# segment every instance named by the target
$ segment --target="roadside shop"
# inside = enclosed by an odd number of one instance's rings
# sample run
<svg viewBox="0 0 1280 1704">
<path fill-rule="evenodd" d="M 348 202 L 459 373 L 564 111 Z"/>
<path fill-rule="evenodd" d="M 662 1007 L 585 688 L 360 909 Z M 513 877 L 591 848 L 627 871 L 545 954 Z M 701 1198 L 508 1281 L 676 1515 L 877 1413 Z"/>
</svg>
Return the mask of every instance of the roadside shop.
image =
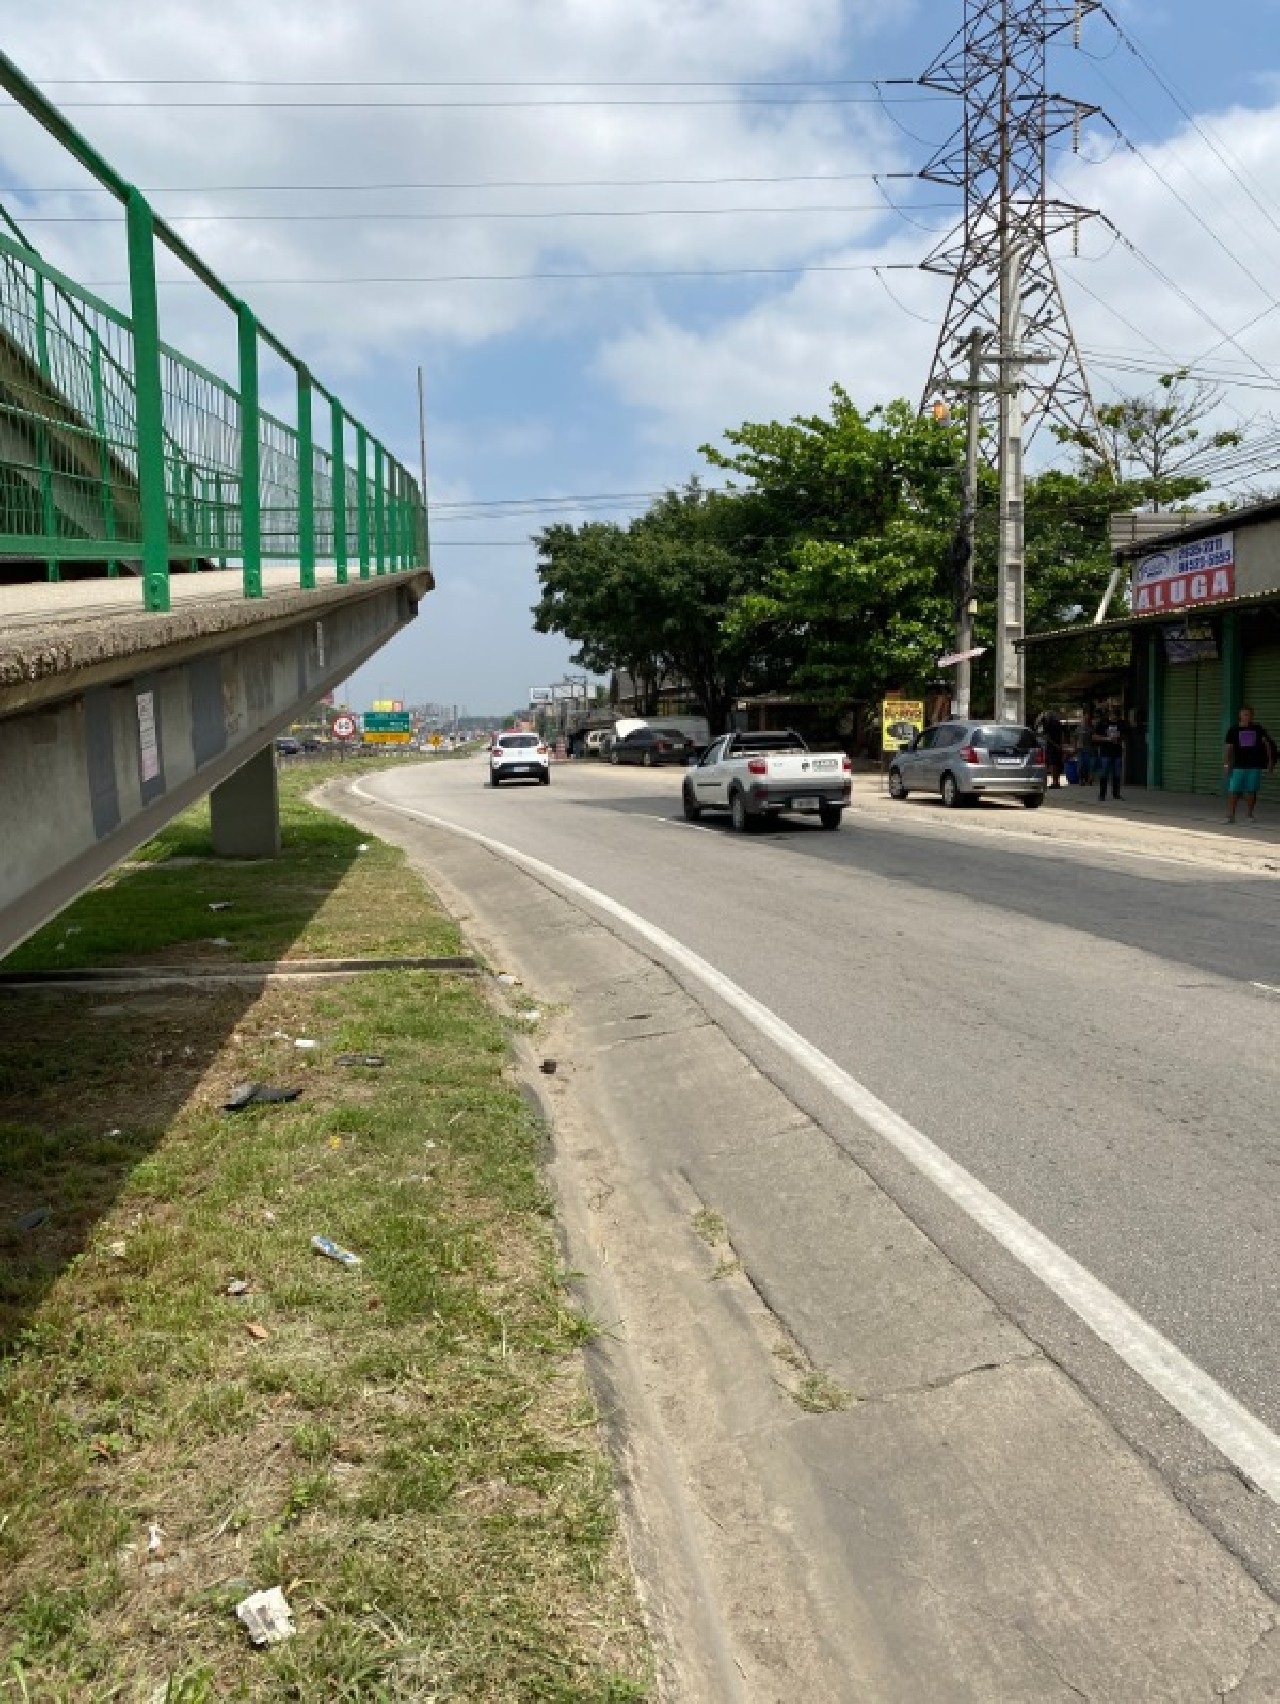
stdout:
<svg viewBox="0 0 1280 1704">
<path fill-rule="evenodd" d="M 1223 739 L 1242 703 L 1252 705 L 1256 719 L 1280 741 L 1280 501 L 1269 501 L 1223 515 L 1199 516 L 1181 526 L 1170 516 L 1170 529 L 1118 550 L 1115 557 L 1126 584 L 1126 611 L 1100 623 L 1074 625 L 1028 637 L 1021 643 L 1031 672 L 1056 689 L 1091 677 L 1108 679 L 1110 701 L 1121 705 L 1130 731 L 1128 772 L 1130 784 L 1183 793 L 1218 794 L 1224 790 Z M 1279 773 L 1263 781 L 1262 796 L 1280 804 Z"/>
</svg>

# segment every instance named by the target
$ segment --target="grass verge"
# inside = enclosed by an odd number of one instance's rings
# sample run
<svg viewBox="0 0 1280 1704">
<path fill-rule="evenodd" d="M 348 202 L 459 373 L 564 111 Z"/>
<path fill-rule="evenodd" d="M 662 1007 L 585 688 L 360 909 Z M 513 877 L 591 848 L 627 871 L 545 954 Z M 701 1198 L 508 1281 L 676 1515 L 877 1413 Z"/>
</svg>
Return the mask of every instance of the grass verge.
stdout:
<svg viewBox="0 0 1280 1704">
<path fill-rule="evenodd" d="M 0 1663 L 0 1698 L 52 1700 L 597 1700 L 609 1704 L 648 1696 L 647 1664 L 580 1351 L 591 1328 L 566 1299 L 539 1157 L 543 1134 L 508 1073 L 508 1021 L 465 979 L 410 973 L 373 975 L 335 986 L 16 997 L 0 1038 Z M 26 951 L 95 963 L 190 954 L 206 924 L 203 892 L 235 893 L 218 924 L 241 958 L 456 950 L 456 933 L 398 854 L 305 805 L 304 792 L 325 777 L 316 765 L 285 781 L 286 856 L 241 869 L 207 864 L 207 818 L 192 812 L 107 890 L 88 895 Z M 297 1636 L 270 1651 L 252 1649 L 233 1612 L 245 1594 L 278 1584 L 297 1615 Z M 297 1102 L 223 1114 L 228 1089 L 246 1079 L 301 1087 Z M 364 1264 L 349 1270 L 311 1251 L 317 1233 L 358 1252 Z M 382 1055 L 382 1069 L 339 1066 L 341 1052 Z M 146 917 L 145 953 L 121 919 Z"/>
</svg>

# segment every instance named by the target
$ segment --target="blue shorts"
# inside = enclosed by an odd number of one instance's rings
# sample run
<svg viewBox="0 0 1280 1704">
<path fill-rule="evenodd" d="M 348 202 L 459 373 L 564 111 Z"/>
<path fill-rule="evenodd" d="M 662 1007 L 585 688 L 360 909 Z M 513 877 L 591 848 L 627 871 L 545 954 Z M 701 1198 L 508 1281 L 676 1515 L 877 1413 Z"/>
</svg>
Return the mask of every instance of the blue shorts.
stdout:
<svg viewBox="0 0 1280 1704">
<path fill-rule="evenodd" d="M 1237 768 L 1231 770 L 1229 778 L 1229 793 L 1234 796 L 1251 796 L 1258 794 L 1261 778 L 1261 770 L 1257 768 Z"/>
</svg>

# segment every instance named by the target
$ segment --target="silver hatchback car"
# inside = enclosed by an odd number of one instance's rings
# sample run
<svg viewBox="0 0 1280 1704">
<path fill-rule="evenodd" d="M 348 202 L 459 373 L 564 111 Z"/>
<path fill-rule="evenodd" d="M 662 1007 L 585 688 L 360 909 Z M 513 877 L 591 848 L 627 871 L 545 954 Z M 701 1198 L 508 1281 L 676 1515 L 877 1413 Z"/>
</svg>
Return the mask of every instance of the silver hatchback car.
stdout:
<svg viewBox="0 0 1280 1704">
<path fill-rule="evenodd" d="M 1047 772 L 1044 748 L 1030 727 L 968 720 L 940 723 L 919 734 L 910 747 L 893 755 L 888 774 L 889 793 L 896 799 L 904 799 L 913 791 L 939 794 L 943 805 L 954 807 L 987 796 L 1018 797 L 1027 808 L 1037 808 L 1044 802 Z"/>
</svg>

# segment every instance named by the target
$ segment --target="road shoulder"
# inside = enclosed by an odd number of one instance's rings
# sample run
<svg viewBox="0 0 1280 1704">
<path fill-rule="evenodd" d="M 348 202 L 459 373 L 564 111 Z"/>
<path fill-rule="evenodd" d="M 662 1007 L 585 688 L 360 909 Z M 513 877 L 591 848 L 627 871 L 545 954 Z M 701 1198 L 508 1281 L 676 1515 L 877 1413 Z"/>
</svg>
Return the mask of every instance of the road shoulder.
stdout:
<svg viewBox="0 0 1280 1704">
<path fill-rule="evenodd" d="M 482 848 L 383 808 L 331 795 L 332 806 L 405 847 L 481 949 L 518 976 L 545 1015 L 535 1052 L 556 1058 L 556 1074 L 539 1077 L 554 1133 L 554 1173 L 565 1237 L 592 1314 L 607 1327 L 594 1353 L 627 1499 L 631 1542 L 666 1696 L 675 1699 L 1055 1699 L 1081 1696 L 1266 1699 L 1280 1687 L 1274 1604 L 1062 1372 L 927 1239 L 842 1148 L 759 1073 L 667 971 L 559 895 Z"/>
</svg>

